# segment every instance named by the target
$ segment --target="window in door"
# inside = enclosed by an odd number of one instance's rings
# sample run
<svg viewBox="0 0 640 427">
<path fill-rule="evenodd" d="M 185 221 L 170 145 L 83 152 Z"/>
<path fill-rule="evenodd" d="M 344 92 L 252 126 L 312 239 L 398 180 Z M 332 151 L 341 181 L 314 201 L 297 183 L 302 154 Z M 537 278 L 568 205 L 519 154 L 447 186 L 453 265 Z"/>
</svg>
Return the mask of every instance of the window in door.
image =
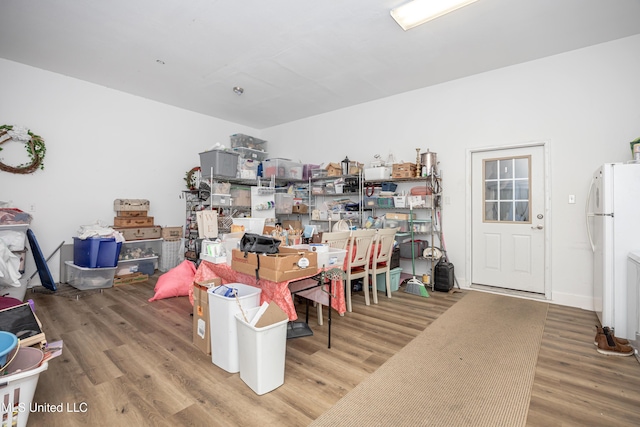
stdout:
<svg viewBox="0 0 640 427">
<path fill-rule="evenodd" d="M 484 211 L 483 222 L 519 222 L 530 223 L 530 178 L 531 160 L 530 156 L 490 159 L 483 160 L 483 168 L 484 184 L 483 189 Z"/>
</svg>

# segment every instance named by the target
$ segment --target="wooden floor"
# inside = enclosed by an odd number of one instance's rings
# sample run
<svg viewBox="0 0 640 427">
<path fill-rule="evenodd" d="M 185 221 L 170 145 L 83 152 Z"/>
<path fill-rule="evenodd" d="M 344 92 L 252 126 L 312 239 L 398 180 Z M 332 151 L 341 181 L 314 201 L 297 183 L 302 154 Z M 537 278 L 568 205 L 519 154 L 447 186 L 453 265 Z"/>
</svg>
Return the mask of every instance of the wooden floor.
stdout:
<svg viewBox="0 0 640 427">
<path fill-rule="evenodd" d="M 258 396 L 235 374 L 230 374 L 211 363 L 211 358 L 192 346 L 192 306 L 186 296 L 148 303 L 155 282 L 115 287 L 99 292 L 94 291 L 78 292 L 64 284 L 55 295 L 43 290 L 26 293 L 33 300 L 48 341 L 64 340 L 63 355 L 49 362 L 49 369 L 41 374 L 33 403 L 64 406 L 63 412 L 32 412 L 28 424 L 34 426 L 306 426 L 353 388 L 463 296 L 465 292 L 433 293 L 428 299 L 401 292 L 403 287 L 390 300 L 380 294 L 378 306 L 365 307 L 362 293 L 355 293 L 352 313 L 333 317 L 331 350 L 327 348 L 327 320 L 322 327 L 317 325 L 314 309 L 310 311 L 310 323 L 315 335 L 287 341 L 285 384 L 272 392 Z M 597 319 L 594 313 L 577 309 L 550 305 L 533 388 L 527 424 L 533 426 L 640 426 L 640 364 L 632 357 L 606 357 L 596 352 L 593 340 Z M 389 400 L 401 400 L 403 396 L 389 396 Z M 298 312 L 304 314 L 304 306 L 300 304 Z"/>
</svg>

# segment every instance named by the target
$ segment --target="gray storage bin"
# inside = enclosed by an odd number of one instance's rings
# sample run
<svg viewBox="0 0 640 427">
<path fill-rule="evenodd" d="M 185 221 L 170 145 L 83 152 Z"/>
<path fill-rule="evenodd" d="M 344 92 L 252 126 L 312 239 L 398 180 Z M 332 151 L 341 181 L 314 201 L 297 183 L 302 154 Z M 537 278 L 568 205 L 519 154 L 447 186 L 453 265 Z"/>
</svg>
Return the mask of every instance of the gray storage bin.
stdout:
<svg viewBox="0 0 640 427">
<path fill-rule="evenodd" d="M 400 258 L 412 258 L 412 243 L 414 244 L 414 250 L 416 259 L 417 258 L 422 256 L 424 250 L 429 246 L 428 241 L 424 240 L 414 240 L 413 242 L 405 242 L 400 244 Z"/>
<path fill-rule="evenodd" d="M 203 177 L 210 177 L 213 169 L 213 175 L 216 176 L 230 177 L 235 178 L 237 175 L 239 153 L 231 151 L 221 150 L 211 150 L 205 152 L 199 153 L 200 157 L 200 161 L 201 173 Z"/>
</svg>

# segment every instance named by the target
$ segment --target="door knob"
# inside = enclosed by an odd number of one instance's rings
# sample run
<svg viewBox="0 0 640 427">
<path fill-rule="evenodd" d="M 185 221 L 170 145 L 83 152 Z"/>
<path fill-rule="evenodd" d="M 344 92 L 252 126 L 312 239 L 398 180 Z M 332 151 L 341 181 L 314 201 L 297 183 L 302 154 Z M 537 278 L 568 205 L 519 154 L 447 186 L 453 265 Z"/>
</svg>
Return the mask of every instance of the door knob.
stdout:
<svg viewBox="0 0 640 427">
<path fill-rule="evenodd" d="M 533 229 L 537 229 L 539 230 L 543 229 L 543 225 L 538 225 L 534 227 L 535 226 L 530 227 Z"/>
</svg>

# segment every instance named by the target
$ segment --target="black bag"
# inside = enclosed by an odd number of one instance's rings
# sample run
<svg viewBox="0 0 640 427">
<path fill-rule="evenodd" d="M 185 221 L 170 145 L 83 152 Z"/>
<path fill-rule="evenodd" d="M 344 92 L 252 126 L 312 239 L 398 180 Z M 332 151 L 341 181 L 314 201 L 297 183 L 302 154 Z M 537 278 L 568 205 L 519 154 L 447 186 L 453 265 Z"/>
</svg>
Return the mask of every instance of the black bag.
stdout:
<svg viewBox="0 0 640 427">
<path fill-rule="evenodd" d="M 454 265 L 448 262 L 442 260 L 436 265 L 434 273 L 435 277 L 434 284 L 434 291 L 448 292 L 454 287 L 454 283 L 455 279 L 454 274 Z"/>
<path fill-rule="evenodd" d="M 275 238 L 258 234 L 250 233 L 245 233 L 241 239 L 240 244 L 240 248 L 244 253 L 245 259 L 249 252 L 255 253 L 274 254 L 278 253 L 278 248 L 281 242 L 281 241 Z"/>
<path fill-rule="evenodd" d="M 244 253 L 244 257 L 246 258 L 249 252 L 260 254 L 274 254 L 278 253 L 278 248 L 281 242 L 281 241 L 275 238 L 258 234 L 250 233 L 245 233 L 241 239 L 240 244 L 240 248 Z M 257 265 L 255 271 L 256 281 L 260 280 L 259 272 L 260 266 L 260 255 L 257 258 Z"/>
</svg>

